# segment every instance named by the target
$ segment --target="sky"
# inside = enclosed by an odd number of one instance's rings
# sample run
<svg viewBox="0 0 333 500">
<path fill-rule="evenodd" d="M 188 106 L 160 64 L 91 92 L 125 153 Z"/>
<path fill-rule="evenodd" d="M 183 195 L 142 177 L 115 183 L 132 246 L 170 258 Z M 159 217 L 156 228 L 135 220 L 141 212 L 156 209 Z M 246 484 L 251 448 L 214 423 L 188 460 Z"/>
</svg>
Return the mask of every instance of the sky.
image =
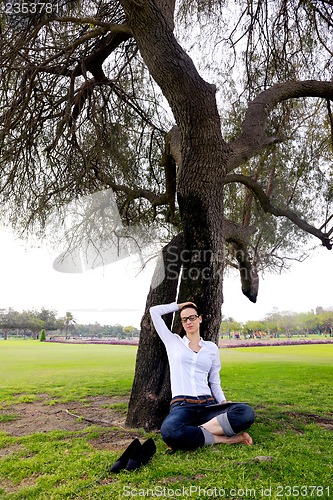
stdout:
<svg viewBox="0 0 333 500">
<path fill-rule="evenodd" d="M 48 248 L 45 244 L 33 247 L 18 239 L 9 230 L 1 230 L 0 235 L 1 239 L 0 254 L 1 277 L 0 298 L 0 308 L 12 307 L 17 310 L 45 308 L 55 310 L 60 318 L 68 311 L 72 312 L 77 323 L 118 324 L 139 327 L 144 308 L 154 266 L 152 261 L 144 272 L 138 273 L 138 266 L 131 258 L 81 273 L 64 273 L 54 270 L 53 263 L 60 252 Z M 319 246 L 312 256 L 302 263 L 295 262 L 290 272 L 279 275 L 268 275 L 261 279 L 257 303 L 253 304 L 241 293 L 239 276 L 226 277 L 224 285 L 224 302 L 221 314 L 226 317 L 232 316 L 236 321 L 245 322 L 251 319 L 261 319 L 275 308 L 281 311 L 307 312 L 319 306 L 326 308 L 333 307 L 333 250 L 329 251 Z"/>
</svg>

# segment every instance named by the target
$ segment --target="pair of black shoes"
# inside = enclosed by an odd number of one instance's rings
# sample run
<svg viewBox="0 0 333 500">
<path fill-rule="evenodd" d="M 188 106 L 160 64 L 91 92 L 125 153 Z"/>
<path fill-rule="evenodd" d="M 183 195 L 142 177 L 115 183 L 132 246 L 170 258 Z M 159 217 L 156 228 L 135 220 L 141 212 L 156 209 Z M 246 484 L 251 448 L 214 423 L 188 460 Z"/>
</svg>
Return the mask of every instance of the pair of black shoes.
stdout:
<svg viewBox="0 0 333 500">
<path fill-rule="evenodd" d="M 127 448 L 124 452 L 110 468 L 110 472 L 118 472 L 124 469 L 131 471 L 137 469 L 143 465 L 146 465 L 155 453 L 156 451 L 156 446 L 154 440 L 150 438 L 142 444 L 140 443 L 139 439 L 135 438 L 132 442 Z"/>
</svg>

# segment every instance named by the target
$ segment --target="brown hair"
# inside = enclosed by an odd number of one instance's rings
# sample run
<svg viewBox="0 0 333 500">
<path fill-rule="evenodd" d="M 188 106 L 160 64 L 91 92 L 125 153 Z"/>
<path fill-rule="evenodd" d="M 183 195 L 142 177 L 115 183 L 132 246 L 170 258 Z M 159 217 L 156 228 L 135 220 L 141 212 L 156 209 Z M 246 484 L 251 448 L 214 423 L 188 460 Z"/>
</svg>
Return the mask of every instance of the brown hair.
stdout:
<svg viewBox="0 0 333 500">
<path fill-rule="evenodd" d="M 200 315 L 199 311 L 197 307 L 197 306 L 190 304 L 186 304 L 186 305 L 182 307 L 179 311 L 179 318 L 182 311 L 189 308 L 195 309 L 196 312 L 199 317 Z M 180 325 L 178 333 L 179 336 L 184 337 L 186 334 L 185 330 L 180 320 Z"/>
</svg>

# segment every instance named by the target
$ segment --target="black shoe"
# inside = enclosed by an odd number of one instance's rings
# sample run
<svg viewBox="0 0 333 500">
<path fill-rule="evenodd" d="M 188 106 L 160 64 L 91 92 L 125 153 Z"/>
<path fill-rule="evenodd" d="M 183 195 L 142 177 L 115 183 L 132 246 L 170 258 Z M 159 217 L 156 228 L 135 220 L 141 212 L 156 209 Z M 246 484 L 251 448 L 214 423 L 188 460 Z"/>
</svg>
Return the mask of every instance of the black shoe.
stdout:
<svg viewBox="0 0 333 500">
<path fill-rule="evenodd" d="M 140 442 L 137 438 L 135 438 L 126 449 L 124 452 L 110 468 L 110 472 L 118 472 L 126 467 L 127 464 L 131 456 L 132 457 L 139 450 L 140 450 L 142 446 Z"/>
<path fill-rule="evenodd" d="M 150 438 L 142 444 L 141 447 L 137 447 L 132 455 L 128 461 L 126 468 L 129 472 L 130 471 L 137 469 L 141 466 L 147 464 L 152 457 L 156 452 L 156 446 L 154 440 Z"/>
</svg>

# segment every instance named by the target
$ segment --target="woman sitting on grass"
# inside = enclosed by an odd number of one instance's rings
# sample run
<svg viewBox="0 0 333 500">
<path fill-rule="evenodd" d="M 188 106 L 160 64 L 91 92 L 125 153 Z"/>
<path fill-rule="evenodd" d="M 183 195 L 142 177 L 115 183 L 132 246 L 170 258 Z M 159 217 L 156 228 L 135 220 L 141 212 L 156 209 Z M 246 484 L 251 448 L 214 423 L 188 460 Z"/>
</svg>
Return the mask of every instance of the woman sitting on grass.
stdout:
<svg viewBox="0 0 333 500">
<path fill-rule="evenodd" d="M 202 319 L 195 304 L 191 302 L 187 302 L 180 304 L 174 303 L 154 306 L 149 309 L 155 329 L 166 347 L 170 369 L 172 399 L 170 405 L 170 412 L 162 424 L 160 431 L 163 439 L 171 449 L 194 449 L 204 445 L 225 443 L 226 444 L 242 443 L 248 445 L 252 445 L 252 439 L 249 434 L 243 431 L 251 426 L 254 421 L 254 411 L 248 404 L 227 402 L 221 387 L 219 374 L 221 366 L 218 348 L 215 343 L 203 340 L 200 335 L 200 326 Z M 184 336 L 175 334 L 170 331 L 162 318 L 163 315 L 179 310 Z"/>
</svg>

